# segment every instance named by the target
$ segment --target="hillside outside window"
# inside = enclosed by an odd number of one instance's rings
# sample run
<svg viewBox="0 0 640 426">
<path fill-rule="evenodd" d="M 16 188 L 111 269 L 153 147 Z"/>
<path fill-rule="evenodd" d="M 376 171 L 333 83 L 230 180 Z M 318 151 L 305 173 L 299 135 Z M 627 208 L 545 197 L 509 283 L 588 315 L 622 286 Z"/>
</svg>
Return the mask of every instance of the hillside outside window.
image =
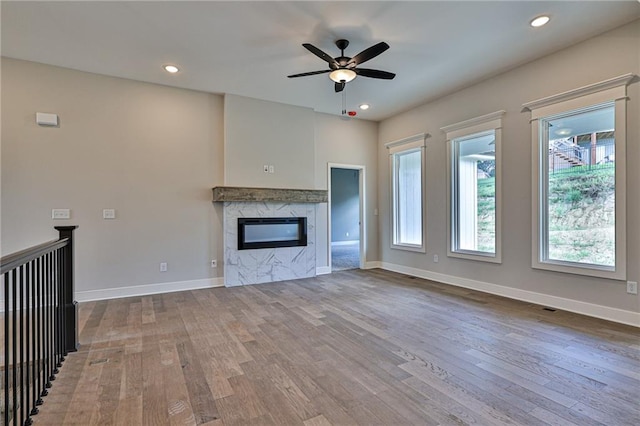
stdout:
<svg viewBox="0 0 640 426">
<path fill-rule="evenodd" d="M 629 74 L 528 103 L 523 106 L 532 111 L 533 173 L 533 235 L 532 266 L 536 268 L 569 273 L 624 280 L 626 276 L 626 86 L 634 76 Z"/>
<path fill-rule="evenodd" d="M 447 134 L 448 154 L 448 181 L 449 185 L 448 198 L 448 256 L 498 263 L 501 261 L 501 139 L 502 117 L 505 111 L 499 111 L 447 126 L 441 129 Z"/>
</svg>

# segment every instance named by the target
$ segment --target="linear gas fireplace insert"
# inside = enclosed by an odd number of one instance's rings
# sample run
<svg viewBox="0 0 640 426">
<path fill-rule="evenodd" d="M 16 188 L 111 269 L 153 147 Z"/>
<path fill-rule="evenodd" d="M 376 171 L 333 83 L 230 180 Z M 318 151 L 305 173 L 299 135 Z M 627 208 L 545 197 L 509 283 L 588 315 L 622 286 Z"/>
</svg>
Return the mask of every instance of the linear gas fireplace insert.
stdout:
<svg viewBox="0 0 640 426">
<path fill-rule="evenodd" d="M 287 217 L 285 218 L 238 218 L 238 250 L 270 248 L 305 246 L 307 245 L 307 217 Z"/>
</svg>

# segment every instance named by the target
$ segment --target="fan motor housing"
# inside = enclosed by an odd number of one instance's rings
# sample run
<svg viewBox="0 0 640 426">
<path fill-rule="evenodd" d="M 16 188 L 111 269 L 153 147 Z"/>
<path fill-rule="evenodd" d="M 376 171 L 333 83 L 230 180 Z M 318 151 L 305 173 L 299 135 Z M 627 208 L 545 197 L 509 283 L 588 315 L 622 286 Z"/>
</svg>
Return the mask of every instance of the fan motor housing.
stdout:
<svg viewBox="0 0 640 426">
<path fill-rule="evenodd" d="M 348 47 L 349 43 L 349 41 L 345 39 L 340 39 L 335 42 L 335 43 L 339 50 L 344 50 Z"/>
</svg>

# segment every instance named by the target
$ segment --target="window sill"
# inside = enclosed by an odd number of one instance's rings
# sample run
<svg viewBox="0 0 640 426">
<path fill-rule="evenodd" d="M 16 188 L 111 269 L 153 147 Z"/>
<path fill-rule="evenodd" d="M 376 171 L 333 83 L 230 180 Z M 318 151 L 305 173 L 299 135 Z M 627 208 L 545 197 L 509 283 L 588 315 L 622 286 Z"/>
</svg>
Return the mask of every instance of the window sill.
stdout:
<svg viewBox="0 0 640 426">
<path fill-rule="evenodd" d="M 483 252 L 473 251 L 454 251 L 456 252 L 449 251 L 447 254 L 448 257 L 465 259 L 470 260 L 486 262 L 491 263 L 501 264 L 502 263 L 500 254 L 495 254 Z"/>
<path fill-rule="evenodd" d="M 391 249 L 416 252 L 422 253 L 426 253 L 426 250 L 424 246 L 406 245 L 395 244 L 391 244 Z"/>
<path fill-rule="evenodd" d="M 556 261 L 548 261 L 542 262 L 533 260 L 532 264 L 532 268 L 557 272 L 586 276 L 616 280 L 626 280 L 626 271 L 622 268 L 618 268 L 602 266 Z"/>
</svg>

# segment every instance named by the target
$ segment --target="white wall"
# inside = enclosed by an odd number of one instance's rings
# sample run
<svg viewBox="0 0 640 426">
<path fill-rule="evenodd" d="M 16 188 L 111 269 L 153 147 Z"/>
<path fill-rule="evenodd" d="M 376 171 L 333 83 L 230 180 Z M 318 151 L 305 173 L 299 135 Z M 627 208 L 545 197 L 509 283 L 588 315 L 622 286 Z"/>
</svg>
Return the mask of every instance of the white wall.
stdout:
<svg viewBox="0 0 640 426">
<path fill-rule="evenodd" d="M 76 288 L 81 298 L 131 294 L 131 287 L 165 283 L 188 282 L 192 285 L 209 285 L 220 270 L 210 269 L 210 258 L 222 259 L 221 211 L 211 204 L 211 187 L 222 184 L 223 100 L 221 96 L 103 76 L 29 62 L 2 58 L 2 249 L 5 254 L 56 238 L 55 225 L 78 225 L 76 251 Z M 57 113 L 61 120 L 58 128 L 39 127 L 35 122 L 35 112 Z M 51 208 L 71 208 L 71 220 L 51 220 Z M 102 220 L 103 208 L 116 208 L 117 220 Z M 169 272 L 160 273 L 158 264 L 163 261 L 169 262 Z"/>
<path fill-rule="evenodd" d="M 225 186 L 313 189 L 314 181 L 314 113 L 312 109 L 293 106 L 232 95 L 225 95 L 224 109 L 225 113 L 224 125 L 225 133 Z M 264 173 L 263 165 L 274 165 L 275 173 Z"/>
<path fill-rule="evenodd" d="M 418 107 L 380 123 L 378 154 L 378 180 L 381 216 L 380 246 L 382 263 L 414 269 L 414 272 L 468 285 L 475 281 L 503 286 L 508 294 L 523 296 L 526 291 L 545 296 L 537 300 L 558 301 L 571 298 L 584 308 L 589 304 L 612 308 L 609 313 L 620 310 L 636 314 L 640 309 L 639 296 L 627 295 L 625 282 L 531 269 L 531 148 L 530 113 L 521 111 L 523 103 L 628 73 L 640 74 L 640 20 L 628 25 L 520 67 L 445 97 Z M 503 120 L 503 263 L 499 265 L 447 257 L 446 200 L 446 142 L 441 127 L 503 109 L 507 111 Z M 426 255 L 391 249 L 389 230 L 389 167 L 385 143 L 421 132 L 428 132 L 433 136 L 427 140 L 426 161 Z M 627 188 L 628 280 L 638 281 L 640 276 L 640 167 L 640 86 L 637 80 L 628 87 L 627 172 Z M 433 254 L 439 254 L 439 263 L 433 263 Z"/>
</svg>

